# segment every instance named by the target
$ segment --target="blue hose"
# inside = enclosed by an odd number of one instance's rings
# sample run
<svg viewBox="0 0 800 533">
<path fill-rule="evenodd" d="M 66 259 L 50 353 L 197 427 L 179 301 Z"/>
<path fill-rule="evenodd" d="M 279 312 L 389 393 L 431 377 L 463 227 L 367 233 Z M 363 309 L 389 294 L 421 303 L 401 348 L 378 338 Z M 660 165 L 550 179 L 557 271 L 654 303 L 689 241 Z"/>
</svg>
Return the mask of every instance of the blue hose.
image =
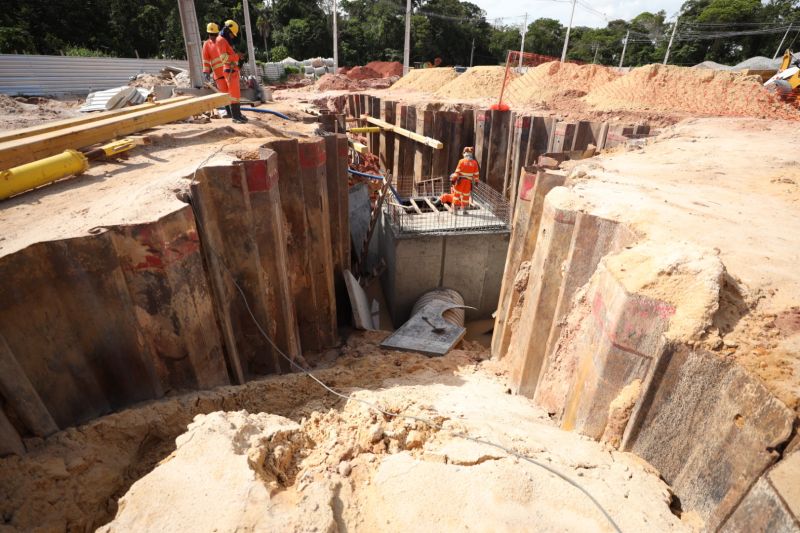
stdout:
<svg viewBox="0 0 800 533">
<path fill-rule="evenodd" d="M 358 171 L 348 167 L 348 170 L 351 174 L 371 179 L 383 181 L 384 179 L 383 177 Z M 395 197 L 402 201 L 402 198 L 394 187 L 391 185 L 389 186 Z"/>
<path fill-rule="evenodd" d="M 241 107 L 240 109 L 243 111 L 250 111 L 260 113 L 268 114 L 272 114 L 286 120 L 295 120 L 280 112 L 268 109 L 263 109 L 248 107 Z"/>
</svg>

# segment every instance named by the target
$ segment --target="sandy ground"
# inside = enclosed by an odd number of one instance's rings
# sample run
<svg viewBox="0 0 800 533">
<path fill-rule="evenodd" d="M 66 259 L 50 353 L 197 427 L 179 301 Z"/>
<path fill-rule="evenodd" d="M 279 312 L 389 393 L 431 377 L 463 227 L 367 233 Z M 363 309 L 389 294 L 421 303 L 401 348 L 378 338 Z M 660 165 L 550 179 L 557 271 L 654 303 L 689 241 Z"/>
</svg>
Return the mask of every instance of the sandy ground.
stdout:
<svg viewBox="0 0 800 533">
<path fill-rule="evenodd" d="M 187 432 L 176 440 L 177 449 L 152 472 L 134 484 L 121 501 L 117 518 L 100 531 L 248 531 L 524 531 L 534 524 L 539 531 L 612 531 L 610 524 L 580 491 L 540 467 L 517 458 L 500 449 L 454 436 L 453 432 L 469 434 L 516 451 L 566 475 L 594 494 L 624 531 L 682 531 L 690 529 L 669 511 L 670 492 L 654 470 L 631 455 L 606 450 L 594 441 L 556 429 L 546 414 L 522 397 L 505 394 L 504 374 L 490 364 L 458 366 L 453 372 L 420 371 L 405 377 L 385 380 L 373 391 L 360 390 L 340 409 L 313 412 L 298 424 L 283 417 L 243 412 L 218 412 L 197 417 Z M 372 402 L 388 413 L 402 412 L 433 421 L 438 429 L 417 420 L 392 418 L 372 410 L 361 401 Z M 463 357 L 463 353 L 453 352 L 448 358 Z"/>
<path fill-rule="evenodd" d="M 248 113 L 251 122 L 243 126 L 224 119 L 214 119 L 205 124 L 178 123 L 162 126 L 144 133 L 150 137 L 152 144 L 134 148 L 127 159 L 119 159 L 92 164 L 85 174 L 57 182 L 7 200 L 0 202 L 0 255 L 10 254 L 33 243 L 84 235 L 93 228 L 106 225 L 125 224 L 154 220 L 183 206 L 176 194 L 186 188 L 197 167 L 209 158 L 222 157 L 245 159 L 257 153 L 258 147 L 275 138 L 299 138 L 312 136 L 319 124 L 301 122 L 304 118 L 312 116 L 278 103 L 268 107 L 286 113 L 299 121 L 290 122 L 273 115 Z"/>
<path fill-rule="evenodd" d="M 572 189 L 589 204 L 593 213 L 627 222 L 635 231 L 660 243 L 690 243 L 718 255 L 728 272 L 720 309 L 705 339 L 706 345 L 736 359 L 763 378 L 772 391 L 792 409 L 800 409 L 800 330 L 799 313 L 800 283 L 797 266 L 800 261 L 800 219 L 796 216 L 800 205 L 800 174 L 796 154 L 796 123 L 750 119 L 705 118 L 688 120 L 668 129 L 641 149 L 621 150 L 576 166 Z"/>
<path fill-rule="evenodd" d="M 52 121 L 83 115 L 77 110 L 85 101 L 81 98 L 57 100 L 40 97 L 12 97 L 5 95 L 0 95 L 0 131 L 20 128 L 37 125 Z"/>
<path fill-rule="evenodd" d="M 356 401 L 343 402 L 301 374 L 273 377 L 239 386 L 187 394 L 129 409 L 51 436 L 25 457 L 0 458 L 0 511 L 10 530 L 94 530 L 118 512 L 108 531 L 203 530 L 231 531 L 261 524 L 257 530 L 311 530 L 310 521 L 321 530 L 384 531 L 477 530 L 527 530 L 534 519 L 543 531 L 609 531 L 609 525 L 582 493 L 562 480 L 499 449 L 467 441 L 451 433 L 462 432 L 494 442 L 552 467 L 580 484 L 596 497 L 625 531 L 684 531 L 688 527 L 669 511 L 670 491 L 653 469 L 634 456 L 608 450 L 590 439 L 559 430 L 529 399 L 507 394 L 506 373 L 497 363 L 486 361 L 487 351 L 473 344 L 439 359 L 378 348 L 385 331 L 352 335 L 341 349 L 325 354 L 315 372 L 329 385 L 381 406 L 384 411 L 409 413 L 435 421 L 442 429 L 432 429 L 422 422 L 385 417 Z"/>
</svg>

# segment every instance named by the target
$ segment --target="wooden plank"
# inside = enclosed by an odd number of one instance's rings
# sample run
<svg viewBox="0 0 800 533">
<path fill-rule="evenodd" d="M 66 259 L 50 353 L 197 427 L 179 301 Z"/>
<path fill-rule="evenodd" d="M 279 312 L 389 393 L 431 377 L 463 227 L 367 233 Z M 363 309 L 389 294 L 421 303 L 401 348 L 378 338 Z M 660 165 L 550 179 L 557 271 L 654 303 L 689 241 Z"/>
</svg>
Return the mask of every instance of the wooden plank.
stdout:
<svg viewBox="0 0 800 533">
<path fill-rule="evenodd" d="M 353 315 L 353 324 L 356 329 L 367 330 L 374 330 L 371 309 L 366 293 L 349 270 L 345 270 L 344 275 Z"/>
<path fill-rule="evenodd" d="M 164 105 L 187 100 L 192 96 L 178 96 L 155 102 L 146 103 L 121 109 L 96 113 L 88 113 L 82 116 L 49 122 L 42 124 L 25 128 L 10 130 L 6 132 L 0 133 L 0 142 L 5 142 L 59 130 L 101 120 L 127 115 L 131 113 L 155 108 Z"/>
<path fill-rule="evenodd" d="M 382 120 L 364 115 L 361 118 L 374 125 L 380 126 L 386 130 L 426 145 L 438 150 L 442 149 L 444 145 L 441 141 L 416 133 L 404 128 L 390 124 Z"/>
<path fill-rule="evenodd" d="M 229 94 L 217 93 L 134 112 L 122 116 L 109 118 L 11 141 L 0 143 L 0 160 L 5 169 L 61 153 L 67 149 L 79 149 L 108 140 L 193 116 L 230 103 Z"/>
<path fill-rule="evenodd" d="M 439 212 L 439 211 L 436 207 L 430 200 L 427 196 L 425 198 L 424 196 L 425 203 L 426 202 L 433 212 Z"/>
<path fill-rule="evenodd" d="M 431 176 L 433 152 L 432 147 L 419 143 L 415 145 L 414 175 L 414 181 L 417 183 Z M 417 110 L 416 125 L 415 129 L 428 138 L 433 135 L 434 121 L 434 112 L 429 110 Z M 436 150 L 437 154 L 443 152 L 443 150 Z"/>
<path fill-rule="evenodd" d="M 420 208 L 417 203 L 416 203 L 414 198 L 411 198 L 410 200 L 413 207 L 416 212 L 421 215 L 423 214 L 422 210 Z"/>
<path fill-rule="evenodd" d="M 355 151 L 361 154 L 365 154 L 370 152 L 369 151 L 367 146 L 359 142 L 355 141 L 351 139 L 348 139 L 350 143 Z"/>
</svg>

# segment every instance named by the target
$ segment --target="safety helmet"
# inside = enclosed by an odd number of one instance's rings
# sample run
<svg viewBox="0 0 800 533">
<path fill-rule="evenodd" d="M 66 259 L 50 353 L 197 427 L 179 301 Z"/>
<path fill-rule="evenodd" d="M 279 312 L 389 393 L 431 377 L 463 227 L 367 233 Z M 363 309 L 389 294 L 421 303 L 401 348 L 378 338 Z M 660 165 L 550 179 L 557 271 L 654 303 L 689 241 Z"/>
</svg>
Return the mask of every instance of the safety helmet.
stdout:
<svg viewBox="0 0 800 533">
<path fill-rule="evenodd" d="M 469 153 L 470 154 L 474 154 L 474 148 L 472 147 L 464 147 L 463 152 L 465 154 Z"/>
<path fill-rule="evenodd" d="M 239 26 L 235 21 L 231 20 L 226 20 L 225 23 L 225 27 L 229 28 L 231 32 L 234 36 L 237 36 L 239 31 Z"/>
<path fill-rule="evenodd" d="M 219 28 L 217 24 L 213 22 L 209 22 L 207 25 L 206 31 L 210 34 L 214 34 L 219 33 Z"/>
</svg>

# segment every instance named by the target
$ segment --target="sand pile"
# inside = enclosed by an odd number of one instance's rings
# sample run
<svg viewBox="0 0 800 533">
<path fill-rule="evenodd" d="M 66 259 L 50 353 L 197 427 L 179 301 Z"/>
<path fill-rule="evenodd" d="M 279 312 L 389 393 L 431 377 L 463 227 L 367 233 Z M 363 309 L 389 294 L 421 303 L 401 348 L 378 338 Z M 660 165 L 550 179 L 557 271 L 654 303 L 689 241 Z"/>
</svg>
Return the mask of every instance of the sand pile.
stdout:
<svg viewBox="0 0 800 533">
<path fill-rule="evenodd" d="M 800 111 L 778 101 L 764 89 L 759 77 L 706 69 L 696 69 L 666 65 L 648 65 L 634 69 L 628 74 L 589 92 L 584 101 L 596 109 L 603 111 L 626 110 L 640 111 L 683 112 L 699 115 L 722 116 L 750 116 L 763 118 L 800 119 Z"/>
<path fill-rule="evenodd" d="M 317 91 L 340 90 L 358 90 L 360 86 L 357 80 L 352 79 L 346 75 L 340 74 L 325 74 L 320 77 L 313 87 L 313 89 Z"/>
<path fill-rule="evenodd" d="M 483 98 L 490 97 L 495 98 L 499 96 L 506 73 L 505 67 L 497 66 L 470 67 L 465 73 L 434 91 L 437 96 L 452 98 Z M 509 71 L 509 76 L 517 77 L 513 71 Z"/>
<path fill-rule="evenodd" d="M 616 70 L 600 65 L 587 64 L 583 65 L 555 61 L 542 64 L 530 70 L 524 75 L 513 81 L 506 89 L 505 102 L 516 105 L 544 105 L 552 103 L 564 95 L 571 95 L 577 97 L 583 96 L 590 91 L 617 79 L 620 75 Z"/>
<path fill-rule="evenodd" d="M 458 77 L 458 73 L 451 68 L 439 68 L 417 69 L 412 70 L 391 87 L 393 89 L 401 89 L 425 92 L 433 92 Z"/>
<path fill-rule="evenodd" d="M 384 78 L 395 76 L 402 76 L 403 72 L 403 65 L 396 61 L 392 62 L 375 61 L 365 64 L 365 67 L 377 72 Z"/>
</svg>

